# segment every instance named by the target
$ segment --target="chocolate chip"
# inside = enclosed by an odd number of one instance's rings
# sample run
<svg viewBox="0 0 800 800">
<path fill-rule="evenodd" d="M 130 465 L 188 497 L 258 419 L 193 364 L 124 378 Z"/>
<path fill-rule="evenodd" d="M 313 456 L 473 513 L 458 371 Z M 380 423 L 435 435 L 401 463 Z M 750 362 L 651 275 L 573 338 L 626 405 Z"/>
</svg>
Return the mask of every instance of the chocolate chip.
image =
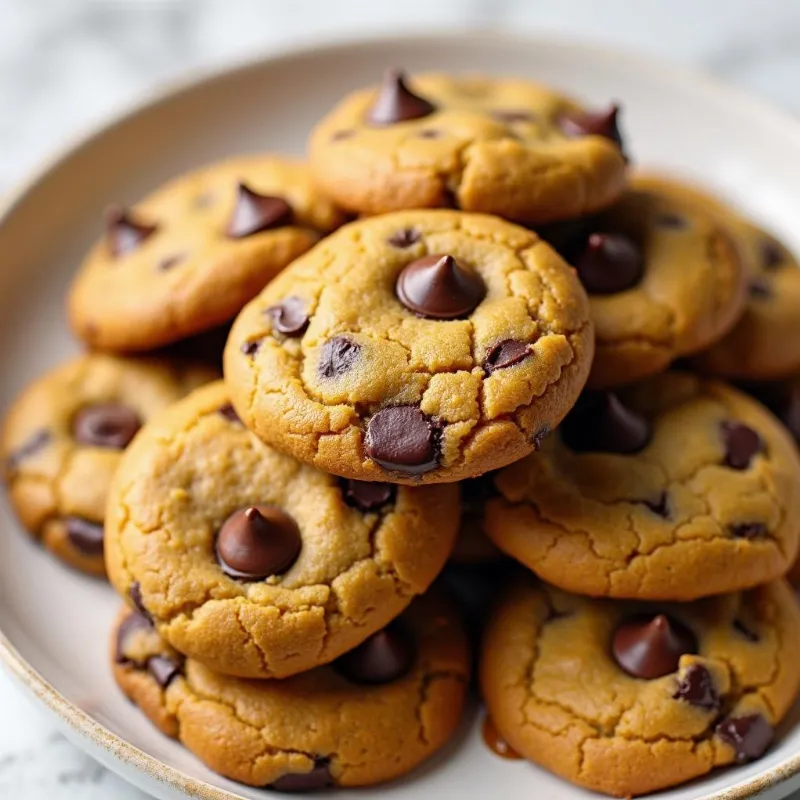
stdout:
<svg viewBox="0 0 800 800">
<path fill-rule="evenodd" d="M 372 635 L 360 645 L 337 659 L 334 665 L 335 670 L 354 683 L 370 685 L 384 684 L 398 679 L 409 672 L 415 658 L 414 646 L 408 635 L 399 623 L 393 623 L 386 628 Z"/>
<path fill-rule="evenodd" d="M 692 664 L 685 670 L 672 697 L 686 702 L 694 706 L 709 710 L 714 710 L 720 707 L 720 698 L 715 688 L 711 674 L 705 667 L 699 664 Z"/>
<path fill-rule="evenodd" d="M 109 209 L 106 214 L 106 239 L 109 250 L 114 257 L 124 256 L 136 250 L 140 244 L 156 232 L 159 226 L 150 224 L 137 219 L 130 211 L 118 206 Z"/>
<path fill-rule="evenodd" d="M 763 443 L 759 434 L 749 427 L 741 423 L 731 420 L 722 422 L 720 427 L 725 448 L 725 462 L 728 467 L 738 470 L 744 470 L 749 467 L 753 457 L 763 450 Z"/>
<path fill-rule="evenodd" d="M 23 461 L 32 456 L 45 447 L 52 440 L 52 434 L 47 430 L 43 429 L 33 433 L 18 447 L 9 454 L 6 461 L 7 469 L 12 470 L 16 469 Z"/>
<path fill-rule="evenodd" d="M 407 85 L 404 71 L 397 69 L 387 69 L 384 73 L 382 83 L 374 102 L 367 114 L 367 120 L 373 125 L 382 126 L 404 121 L 421 118 L 431 114 L 436 110 L 433 104 L 412 92 Z"/>
<path fill-rule="evenodd" d="M 667 229 L 680 230 L 687 228 L 689 225 L 688 221 L 685 217 L 673 212 L 663 212 L 658 214 L 657 214 L 654 221 L 656 226 Z"/>
<path fill-rule="evenodd" d="M 227 226 L 226 233 L 229 238 L 240 239 L 270 229 L 287 225 L 291 223 L 293 215 L 291 206 L 281 197 L 269 195 L 262 195 L 240 182 L 237 189 L 237 195 L 235 207 Z"/>
<path fill-rule="evenodd" d="M 510 124 L 535 121 L 536 117 L 531 111 L 523 109 L 497 109 L 490 112 L 490 116 L 497 121 L 503 123 Z"/>
<path fill-rule="evenodd" d="M 439 130 L 435 129 L 424 129 L 417 134 L 418 138 L 429 139 L 433 139 L 440 138 L 442 134 Z"/>
<path fill-rule="evenodd" d="M 332 141 L 340 141 L 345 140 L 351 138 L 356 134 L 355 130 L 351 129 L 343 129 L 334 132 L 329 139 Z"/>
<path fill-rule="evenodd" d="M 418 259 L 407 265 L 399 275 L 396 286 L 397 297 L 405 307 L 422 317 L 441 320 L 467 317 L 484 297 L 486 290 L 482 279 L 477 273 L 464 267 L 450 255 L 436 254 Z"/>
<path fill-rule="evenodd" d="M 736 538 L 752 539 L 765 537 L 768 532 L 766 524 L 762 523 L 738 523 L 730 526 L 730 533 Z"/>
<path fill-rule="evenodd" d="M 595 112 L 582 112 L 578 111 L 568 112 L 561 117 L 559 121 L 562 132 L 569 138 L 576 138 L 589 135 L 596 135 L 612 140 L 622 151 L 623 142 L 618 123 L 620 108 L 619 104 L 611 104 L 607 110 Z"/>
<path fill-rule="evenodd" d="M 218 562 L 225 573 L 231 577 L 249 581 L 257 581 L 285 572 L 296 560 L 300 553 L 302 542 L 300 532 L 294 519 L 284 511 L 274 506 L 260 505 L 240 509 L 231 514 L 223 524 L 218 534 L 216 548 Z"/>
<path fill-rule="evenodd" d="M 532 354 L 529 344 L 524 342 L 512 339 L 508 339 L 495 344 L 491 347 L 488 352 L 483 366 L 486 373 L 491 374 L 492 372 L 512 366 L 520 362 Z"/>
<path fill-rule="evenodd" d="M 758 276 L 750 281 L 748 285 L 748 292 L 750 297 L 756 299 L 770 299 L 773 295 L 771 284 L 764 276 Z"/>
<path fill-rule="evenodd" d="M 583 394 L 574 408 L 567 416 L 561 427 L 562 439 L 569 448 L 577 452 L 607 452 L 630 455 L 640 452 L 649 444 L 652 434 L 651 426 L 648 420 L 624 405 L 615 393 L 609 392 L 590 391 Z"/>
<path fill-rule="evenodd" d="M 218 408 L 218 413 L 229 421 L 242 425 L 242 421 L 232 404 L 229 403 Z"/>
<path fill-rule="evenodd" d="M 657 616 L 634 619 L 621 624 L 614 634 L 612 648 L 615 659 L 622 669 L 633 677 L 650 680 L 664 676 L 677 670 L 680 657 L 686 653 L 696 653 L 697 645 L 694 635 L 682 623 L 663 614 Z"/>
<path fill-rule="evenodd" d="M 345 502 L 360 511 L 366 513 L 380 509 L 394 499 L 395 487 L 389 483 L 360 481 L 352 479 L 342 480 L 342 489 Z"/>
<path fill-rule="evenodd" d="M 658 499 L 637 501 L 644 505 L 653 513 L 665 519 L 669 518 L 670 514 L 669 509 L 668 496 L 667 492 L 662 492 Z"/>
<path fill-rule="evenodd" d="M 397 231 L 388 238 L 388 243 L 399 248 L 407 248 L 420 241 L 422 237 L 419 231 L 413 228 L 405 228 Z"/>
<path fill-rule="evenodd" d="M 80 517 L 70 516 L 65 519 L 66 530 L 69 541 L 78 551 L 87 556 L 102 556 L 104 551 L 104 527 L 102 523 L 93 522 Z"/>
<path fill-rule="evenodd" d="M 776 241 L 768 236 L 762 239 L 760 248 L 763 267 L 768 270 L 773 270 L 785 263 L 787 256 L 782 246 Z"/>
<path fill-rule="evenodd" d="M 300 337 L 309 325 L 309 318 L 306 313 L 304 301 L 295 296 L 290 296 L 278 305 L 267 308 L 265 313 L 272 318 L 274 329 L 285 336 L 294 337 Z"/>
<path fill-rule="evenodd" d="M 126 663 L 135 664 L 138 663 L 129 658 L 126 654 L 127 645 L 131 637 L 141 631 L 149 632 L 153 631 L 153 626 L 151 620 L 146 616 L 140 613 L 133 612 L 126 616 L 121 623 L 118 629 L 116 643 L 116 662 L 121 664 Z M 136 666 L 142 666 L 140 663 Z"/>
<path fill-rule="evenodd" d="M 294 793 L 314 791 L 331 786 L 333 782 L 330 772 L 328 759 L 322 758 L 317 758 L 311 771 L 307 773 L 287 773 L 269 786 L 268 788 L 279 792 Z"/>
<path fill-rule="evenodd" d="M 103 403 L 86 406 L 77 413 L 73 421 L 73 436 L 80 444 L 111 449 L 125 449 L 143 424 L 138 413 L 130 407 L 115 403 Z"/>
<path fill-rule="evenodd" d="M 180 666 L 168 657 L 159 655 L 150 657 L 147 661 L 147 671 L 156 681 L 162 688 L 166 688 L 181 672 Z"/>
<path fill-rule="evenodd" d="M 255 339 L 257 340 L 246 341 L 240 346 L 240 350 L 245 356 L 253 358 L 256 355 L 261 345 L 262 341 L 261 339 Z"/>
<path fill-rule="evenodd" d="M 735 619 L 732 624 L 732 627 L 741 635 L 750 642 L 755 643 L 759 642 L 760 638 L 759 634 L 748 627 L 740 619 Z"/>
<path fill-rule="evenodd" d="M 536 451 L 539 450 L 544 439 L 550 434 L 551 430 L 550 426 L 547 424 L 542 424 L 533 434 L 530 440 Z"/>
<path fill-rule="evenodd" d="M 410 405 L 384 408 L 372 417 L 368 425 L 365 440 L 365 451 L 370 458 L 384 468 L 411 475 L 418 475 L 436 468 L 439 459 L 438 432 L 431 420 L 418 408 Z"/>
<path fill-rule="evenodd" d="M 186 253 L 178 253 L 163 258 L 158 262 L 157 269 L 160 271 L 168 271 L 182 262 L 186 259 Z"/>
<path fill-rule="evenodd" d="M 580 279 L 589 294 L 596 295 L 607 295 L 622 292 L 638 284 L 642 277 L 644 268 L 641 250 L 633 240 L 621 234 L 603 233 L 594 233 L 589 236 L 584 252 L 575 260 L 575 266 Z"/>
<path fill-rule="evenodd" d="M 739 717 L 729 717 L 721 721 L 716 728 L 717 735 L 734 749 L 737 763 L 745 763 L 762 756 L 773 740 L 774 734 L 773 728 L 761 714 L 752 714 Z"/>
<path fill-rule="evenodd" d="M 359 344 L 344 336 L 335 336 L 327 341 L 323 345 L 318 366 L 318 374 L 325 379 L 330 379 L 341 376 L 350 370 L 358 358 L 361 348 Z"/>
<path fill-rule="evenodd" d="M 133 582 L 130 587 L 129 592 L 129 596 L 134 606 L 140 614 L 148 621 L 152 622 L 152 617 L 151 615 L 144 605 L 141 590 L 140 582 Z"/>
</svg>

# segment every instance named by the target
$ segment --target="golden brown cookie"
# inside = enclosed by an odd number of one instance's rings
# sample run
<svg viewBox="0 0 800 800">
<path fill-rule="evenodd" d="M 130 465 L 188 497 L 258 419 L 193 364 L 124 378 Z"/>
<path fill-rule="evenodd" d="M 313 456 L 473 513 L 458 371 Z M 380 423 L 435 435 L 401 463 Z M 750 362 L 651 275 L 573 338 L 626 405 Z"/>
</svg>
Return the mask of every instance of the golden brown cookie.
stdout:
<svg viewBox="0 0 800 800">
<path fill-rule="evenodd" d="M 460 511 L 456 486 L 413 488 L 343 480 L 301 464 L 263 444 L 243 426 L 230 405 L 228 391 L 220 381 L 192 394 L 146 426 L 126 453 L 110 491 L 106 527 L 106 558 L 110 580 L 118 591 L 153 620 L 164 639 L 177 650 L 219 672 L 251 678 L 283 677 L 329 662 L 387 624 L 430 584 L 447 561 L 457 532 Z"/>
<path fill-rule="evenodd" d="M 306 167 L 299 162 L 273 156 L 248 156 L 217 163 L 176 178 L 128 210 L 119 208 L 109 213 L 105 238 L 94 246 L 75 279 L 69 295 L 69 316 L 74 333 L 94 349 L 145 352 L 208 330 L 231 320 L 283 267 L 344 221 L 339 211 L 312 186 Z"/>
<path fill-rule="evenodd" d="M 249 681 L 218 675 L 192 659 L 185 660 L 161 640 L 146 618 L 127 609 L 117 621 L 112 641 L 113 674 L 122 689 L 164 733 L 177 738 L 211 769 L 243 783 L 286 791 L 308 791 L 329 786 L 365 786 L 385 782 L 409 772 L 442 747 L 455 733 L 463 709 L 469 675 L 469 651 L 456 611 L 440 594 L 431 593 L 414 601 L 400 618 L 333 663 L 280 681 Z"/>
<path fill-rule="evenodd" d="M 588 384 L 596 388 L 607 388 L 635 381 L 662 371 L 678 357 L 697 352 L 729 332 L 745 308 L 747 275 L 730 227 L 716 212 L 716 205 L 710 201 L 702 205 L 691 187 L 664 179 L 644 179 L 637 177 L 619 202 L 601 215 L 544 232 L 575 267 L 589 295 L 596 334 L 596 354 Z"/>
<path fill-rule="evenodd" d="M 11 503 L 23 525 L 52 552 L 72 566 L 94 575 L 105 575 L 103 555 L 103 524 L 108 487 L 124 448 L 147 419 L 199 385 L 218 377 L 215 369 L 186 362 L 151 358 L 131 359 L 95 354 L 82 356 L 48 372 L 28 386 L 17 399 L 5 418 L 1 447 L 6 486 Z"/>
<path fill-rule="evenodd" d="M 771 744 L 775 727 L 791 707 L 800 685 L 800 608 L 788 584 L 781 579 L 743 593 L 724 595 L 686 604 L 661 605 L 582 598 L 538 583 L 529 577 L 514 584 L 496 608 L 486 630 L 482 649 L 481 684 L 486 704 L 501 735 L 518 753 L 571 781 L 597 791 L 623 797 L 644 794 L 691 780 L 719 767 L 758 759 Z"/>
<path fill-rule="evenodd" d="M 786 430 L 763 406 L 728 386 L 686 374 L 668 373 L 617 393 L 593 392 L 585 394 L 560 428 L 543 445 L 541 452 L 501 471 L 494 481 L 502 496 L 487 503 L 485 530 L 495 544 L 552 584 L 584 594 L 645 599 L 689 600 L 701 596 L 748 588 L 785 574 L 796 557 L 800 532 L 800 458 Z"/>
<path fill-rule="evenodd" d="M 492 217 L 452 211 L 421 210 L 369 218 L 344 227 L 294 263 L 242 312 L 235 322 L 225 353 L 225 374 L 236 409 L 248 427 L 267 442 L 306 463 L 345 477 L 413 484 L 450 482 L 482 474 L 529 454 L 572 406 L 587 377 L 592 355 L 593 335 L 587 299 L 572 270 L 534 233 Z"/>
<path fill-rule="evenodd" d="M 571 217 L 605 208 L 621 193 L 625 183 L 626 161 L 622 151 L 616 106 L 600 112 L 587 111 L 567 98 L 537 84 L 521 79 L 420 75 L 408 81 L 399 70 L 387 70 L 381 87 L 358 91 L 344 99 L 314 130 L 309 145 L 310 164 L 317 184 L 346 209 L 368 215 L 415 208 L 455 207 L 468 211 L 486 212 L 530 224 Z"/>
</svg>

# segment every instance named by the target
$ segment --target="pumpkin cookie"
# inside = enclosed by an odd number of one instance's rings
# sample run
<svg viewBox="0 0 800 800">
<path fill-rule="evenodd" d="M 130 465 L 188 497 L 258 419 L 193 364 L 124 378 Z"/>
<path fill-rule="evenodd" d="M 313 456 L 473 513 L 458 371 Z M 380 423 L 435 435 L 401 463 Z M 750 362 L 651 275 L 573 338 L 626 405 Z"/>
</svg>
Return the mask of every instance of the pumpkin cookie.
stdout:
<svg viewBox="0 0 800 800">
<path fill-rule="evenodd" d="M 69 295 L 69 316 L 74 333 L 92 348 L 119 351 L 142 351 L 158 348 L 229 322 L 283 267 L 344 221 L 332 203 L 313 188 L 304 164 L 270 155 L 234 158 L 183 175 L 154 192 L 132 208 L 109 211 L 105 238 L 94 246 L 75 279 Z"/>
<path fill-rule="evenodd" d="M 182 362 L 157 359 L 128 359 L 96 354 L 79 357 L 49 372 L 28 386 L 14 403 L 5 420 L 1 450 L 9 499 L 24 527 L 58 557 L 77 568 L 94 575 L 104 575 L 103 526 L 107 490 L 122 453 L 141 425 L 151 416 L 201 384 L 218 377 L 214 369 Z"/>
<path fill-rule="evenodd" d="M 786 430 L 764 407 L 730 387 L 685 374 L 669 373 L 617 393 L 587 392 L 559 429 L 543 445 L 541 452 L 501 471 L 494 481 L 502 496 L 487 502 L 485 532 L 499 547 L 551 583 L 584 594 L 645 599 L 689 600 L 701 596 L 748 588 L 785 574 L 796 557 L 800 530 L 800 458 Z"/>
<path fill-rule="evenodd" d="M 535 234 L 495 218 L 452 211 L 427 210 L 395 213 L 349 224 L 289 266 L 235 321 L 223 358 L 234 405 L 247 426 L 265 441 L 307 463 L 344 477 L 412 484 L 450 482 L 483 474 L 532 452 L 571 407 L 585 381 L 593 352 L 593 333 L 586 296 L 571 269 Z"/>
<path fill-rule="evenodd" d="M 619 108 L 614 106 L 602 111 L 588 111 L 567 98 L 537 84 L 519 79 L 421 75 L 410 81 L 399 70 L 387 70 L 381 87 L 359 91 L 344 99 L 313 131 L 309 149 L 311 167 L 317 184 L 346 209 L 368 215 L 413 208 L 455 207 L 468 211 L 485 212 L 531 224 L 572 217 L 607 207 L 620 193 L 625 185 L 626 164 L 617 120 Z"/>
<path fill-rule="evenodd" d="M 459 514 L 457 486 L 398 488 L 387 484 L 344 481 L 305 465 L 264 445 L 243 426 L 230 405 L 228 390 L 220 381 L 192 394 L 146 426 L 126 453 L 110 491 L 106 529 L 106 557 L 110 580 L 118 591 L 153 620 L 162 637 L 177 650 L 219 672 L 242 677 L 263 678 L 288 676 L 328 662 L 354 647 L 399 614 L 417 594 L 424 592 L 445 564 L 455 540 Z"/>
<path fill-rule="evenodd" d="M 800 608 L 788 584 L 781 579 L 743 593 L 724 595 L 686 604 L 667 605 L 588 599 L 535 583 L 529 576 L 512 587 L 496 608 L 483 636 L 481 683 L 486 705 L 502 737 L 520 754 L 571 781 L 598 791 L 622 797 L 644 794 L 691 780 L 717 767 L 758 759 L 772 743 L 774 729 L 792 705 L 800 684 Z"/>
</svg>

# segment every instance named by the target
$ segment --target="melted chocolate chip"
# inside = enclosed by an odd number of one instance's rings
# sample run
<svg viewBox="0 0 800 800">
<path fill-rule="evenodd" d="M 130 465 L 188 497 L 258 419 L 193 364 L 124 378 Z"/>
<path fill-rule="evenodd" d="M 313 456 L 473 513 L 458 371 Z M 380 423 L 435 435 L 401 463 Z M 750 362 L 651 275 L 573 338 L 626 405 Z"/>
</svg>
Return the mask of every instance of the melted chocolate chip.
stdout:
<svg viewBox="0 0 800 800">
<path fill-rule="evenodd" d="M 431 419 L 418 408 L 410 405 L 384 408 L 372 417 L 368 425 L 365 440 L 365 451 L 370 458 L 384 468 L 411 475 L 418 475 L 436 468 L 439 459 L 438 432 Z"/>
<path fill-rule="evenodd" d="M 685 654 L 696 652 L 697 645 L 694 635 L 681 622 L 662 614 L 652 617 L 633 619 L 620 625 L 613 637 L 612 650 L 616 661 L 623 670 L 635 678 L 651 680 L 664 676 L 677 670 L 680 657 Z"/>
<path fill-rule="evenodd" d="M 752 279 L 748 285 L 748 292 L 750 297 L 754 299 L 768 299 L 774 296 L 770 282 L 764 276 L 759 276 Z"/>
<path fill-rule="evenodd" d="M 576 138 L 589 135 L 596 135 L 612 140 L 622 151 L 623 142 L 618 122 L 620 108 L 619 104 L 611 104 L 607 110 L 595 112 L 569 112 L 563 115 L 560 120 L 560 126 L 563 133 L 570 138 Z"/>
<path fill-rule="evenodd" d="M 787 260 L 785 252 L 783 248 L 778 242 L 771 238 L 767 237 L 762 240 L 760 248 L 763 267 L 768 270 L 773 270 L 780 266 Z"/>
<path fill-rule="evenodd" d="M 16 469 L 23 461 L 32 456 L 45 447 L 52 440 L 52 434 L 47 430 L 43 429 L 33 433 L 32 435 L 8 455 L 6 462 L 7 469 L 12 470 Z"/>
<path fill-rule="evenodd" d="M 492 346 L 489 350 L 483 365 L 486 373 L 490 374 L 494 371 L 510 367 L 520 362 L 532 354 L 529 344 L 517 340 L 509 339 L 500 342 Z"/>
<path fill-rule="evenodd" d="M 309 318 L 306 313 L 304 301 L 297 297 L 291 295 L 278 305 L 267 308 L 265 313 L 272 318 L 274 329 L 285 336 L 292 337 L 300 337 L 309 325 Z"/>
<path fill-rule="evenodd" d="M 142 614 L 134 612 L 126 616 L 119 626 L 117 634 L 115 654 L 116 662 L 121 664 L 125 663 L 136 664 L 126 654 L 127 645 L 131 637 L 140 631 L 150 632 L 154 629 L 151 620 Z"/>
<path fill-rule="evenodd" d="M 291 206 L 281 197 L 269 195 L 262 195 L 251 189 L 243 183 L 239 183 L 235 207 L 227 226 L 226 234 L 229 238 L 240 239 L 266 230 L 291 224 L 293 215 Z"/>
<path fill-rule="evenodd" d="M 136 250 L 143 242 L 157 231 L 158 226 L 154 224 L 149 224 L 138 219 L 129 211 L 121 207 L 112 207 L 106 213 L 106 239 L 109 250 L 114 258 L 126 255 Z"/>
<path fill-rule="evenodd" d="M 716 728 L 717 735 L 735 750 L 737 763 L 745 763 L 762 756 L 773 740 L 774 734 L 773 728 L 761 714 L 753 714 L 739 717 L 729 717 L 721 721 Z"/>
<path fill-rule="evenodd" d="M 639 501 L 644 505 L 653 513 L 667 520 L 670 516 L 668 495 L 667 492 L 662 492 L 658 499 Z"/>
<path fill-rule="evenodd" d="M 388 243 L 396 247 L 405 249 L 422 240 L 420 232 L 413 228 L 405 228 L 397 231 L 388 238 Z"/>
<path fill-rule="evenodd" d="M 694 706 L 709 710 L 714 710 L 720 707 L 720 698 L 715 688 L 711 674 L 705 667 L 699 664 L 692 664 L 685 670 L 672 697 L 686 702 Z"/>
<path fill-rule="evenodd" d="M 436 254 L 418 259 L 407 265 L 399 275 L 396 286 L 397 297 L 406 308 L 425 318 L 443 320 L 467 317 L 484 297 L 486 290 L 481 277 L 475 272 L 464 267 L 450 255 Z"/>
<path fill-rule="evenodd" d="M 268 787 L 274 791 L 290 793 L 310 792 L 331 786 L 333 782 L 330 772 L 328 759 L 317 758 L 313 768 L 309 773 L 287 773 Z"/>
<path fill-rule="evenodd" d="M 358 358 L 361 348 L 359 344 L 344 336 L 335 336 L 327 341 L 323 345 L 318 366 L 318 374 L 325 379 L 330 379 L 338 377 L 348 372 Z"/>
<path fill-rule="evenodd" d="M 87 556 L 102 556 L 104 551 L 104 527 L 102 523 L 93 522 L 80 517 L 71 516 L 65 519 L 66 530 L 69 541 L 78 551 Z"/>
<path fill-rule="evenodd" d="M 355 508 L 364 513 L 378 510 L 393 500 L 395 495 L 395 487 L 389 483 L 360 481 L 353 479 L 348 479 L 342 481 L 342 489 L 345 502 L 350 506 Z"/>
<path fill-rule="evenodd" d="M 255 356 L 260 348 L 262 341 L 261 339 L 254 340 L 243 342 L 239 350 L 246 356 L 251 358 Z"/>
<path fill-rule="evenodd" d="M 228 403 L 218 409 L 218 413 L 229 421 L 242 425 L 242 421 L 232 404 Z"/>
<path fill-rule="evenodd" d="M 754 456 L 763 451 L 763 443 L 759 434 L 749 427 L 741 423 L 729 420 L 722 423 L 720 427 L 725 448 L 725 464 L 732 469 L 743 470 L 748 468 Z"/>
<path fill-rule="evenodd" d="M 755 643 L 760 642 L 760 636 L 754 631 L 747 626 L 740 620 L 738 619 L 733 621 L 732 626 L 737 632 L 750 642 Z"/>
<path fill-rule="evenodd" d="M 531 437 L 530 441 L 536 450 L 539 450 L 544 439 L 550 434 L 551 430 L 550 426 L 545 423 L 536 430 Z"/>
<path fill-rule="evenodd" d="M 159 655 L 150 657 L 147 661 L 147 671 L 156 681 L 162 688 L 166 688 L 181 672 L 180 666 L 168 657 Z"/>
<path fill-rule="evenodd" d="M 231 577 L 242 580 L 257 581 L 285 572 L 296 560 L 300 553 L 302 542 L 300 532 L 294 520 L 283 510 L 273 506 L 259 505 L 237 510 L 224 522 L 218 534 L 216 549 L 218 561 L 223 571 Z"/>
<path fill-rule="evenodd" d="M 125 449 L 141 427 L 142 421 L 138 413 L 130 407 L 114 403 L 103 403 L 86 406 L 77 413 L 73 421 L 73 436 L 79 443 L 90 446 L 113 449 Z"/>
<path fill-rule="evenodd" d="M 680 230 L 687 228 L 689 225 L 688 221 L 685 217 L 673 212 L 662 212 L 657 215 L 654 221 L 656 226 L 667 229 Z"/>
<path fill-rule="evenodd" d="M 398 679 L 407 673 L 413 664 L 415 657 L 413 644 L 401 624 L 395 623 L 371 636 L 360 645 L 342 656 L 335 663 L 335 669 L 350 681 L 358 684 L 375 685 L 388 683 Z"/>
<path fill-rule="evenodd" d="M 589 294 L 596 295 L 605 295 L 614 294 L 627 290 L 640 282 L 644 269 L 641 251 L 637 244 L 625 235 L 608 233 L 594 233 L 589 236 L 584 252 L 575 260 L 575 266 L 580 279 Z"/>
<path fill-rule="evenodd" d="M 491 117 L 497 121 L 503 123 L 510 124 L 526 122 L 531 122 L 536 119 L 536 115 L 530 111 L 525 109 L 497 109 L 490 112 Z"/>
<path fill-rule="evenodd" d="M 159 262 L 157 266 L 158 271 L 168 271 L 175 267 L 186 259 L 186 253 L 179 253 L 162 258 Z"/>
<path fill-rule="evenodd" d="M 383 126 L 428 116 L 436 110 L 434 105 L 411 91 L 406 82 L 406 77 L 403 71 L 398 69 L 388 69 L 384 72 L 383 80 L 373 104 L 367 113 L 367 121 L 376 126 Z"/>
<path fill-rule="evenodd" d="M 750 523 L 739 523 L 730 526 L 730 533 L 736 538 L 752 539 L 765 537 L 768 532 L 766 524 L 752 522 Z"/>
<path fill-rule="evenodd" d="M 568 414 L 561 427 L 562 439 L 569 448 L 577 452 L 608 452 L 629 455 L 637 453 L 644 449 L 650 441 L 652 434 L 651 426 L 648 420 L 624 405 L 617 395 L 611 392 L 584 392 L 573 410 Z"/>
<path fill-rule="evenodd" d="M 150 622 L 152 622 L 152 617 L 151 615 L 144 605 L 141 593 L 141 587 L 139 582 L 133 582 L 130 587 L 129 592 L 129 596 L 134 606 L 143 617 Z"/>
</svg>

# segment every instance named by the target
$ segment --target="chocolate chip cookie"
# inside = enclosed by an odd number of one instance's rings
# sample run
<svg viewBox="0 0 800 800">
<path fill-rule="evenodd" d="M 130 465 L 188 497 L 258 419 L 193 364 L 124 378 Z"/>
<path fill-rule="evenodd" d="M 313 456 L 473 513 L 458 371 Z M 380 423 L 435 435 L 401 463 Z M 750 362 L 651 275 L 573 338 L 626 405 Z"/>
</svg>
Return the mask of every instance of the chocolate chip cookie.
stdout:
<svg viewBox="0 0 800 800">
<path fill-rule="evenodd" d="M 81 356 L 43 375 L 22 392 L 5 418 L 1 448 L 7 491 L 15 511 L 23 525 L 52 552 L 72 566 L 94 575 L 105 575 L 103 555 L 103 525 L 108 488 L 123 451 L 147 418 L 198 386 L 218 376 L 214 369 L 184 362 L 149 359 L 128 359 L 98 354 Z"/>
<path fill-rule="evenodd" d="M 238 157 L 191 172 L 168 183 L 131 208 L 114 208 L 108 214 L 105 237 L 94 246 L 75 279 L 69 295 L 69 318 L 75 334 L 95 350 L 142 351 L 158 348 L 208 330 L 231 320 L 283 267 L 344 221 L 338 209 L 313 187 L 304 164 L 272 156 Z"/>
<path fill-rule="evenodd" d="M 619 202 L 600 216 L 575 222 L 567 232 L 559 227 L 556 245 L 574 267 L 589 295 L 596 334 L 596 354 L 588 384 L 596 388 L 609 388 L 662 372 L 676 358 L 700 351 L 727 333 L 745 309 L 747 274 L 730 226 L 722 221 L 711 201 L 702 206 L 691 189 L 665 179 L 644 179 L 637 177 Z"/>
<path fill-rule="evenodd" d="M 489 213 L 528 223 L 538 223 L 577 216 L 604 208 L 617 198 L 625 185 L 626 164 L 618 122 L 619 106 L 590 111 L 545 87 L 520 79 L 422 75 L 409 78 L 398 70 L 387 70 L 380 87 L 359 91 L 344 99 L 314 130 L 309 145 L 310 163 L 316 182 L 344 208 L 369 215 L 405 209 L 447 207 Z"/>
<path fill-rule="evenodd" d="M 106 529 L 106 559 L 111 582 L 130 603 L 152 619 L 163 638 L 175 649 L 217 671 L 242 677 L 263 678 L 288 676 L 331 661 L 384 626 L 429 586 L 446 562 L 457 534 L 459 507 L 457 486 L 410 488 L 340 479 L 304 465 L 262 443 L 244 427 L 230 404 L 227 388 L 220 382 L 197 391 L 145 426 L 123 459 L 110 491 Z"/>
<path fill-rule="evenodd" d="M 494 481 L 502 497 L 487 501 L 485 532 L 500 548 L 555 585 L 584 594 L 643 599 L 691 600 L 696 597 L 748 588 L 784 574 L 795 560 L 800 532 L 800 458 L 786 430 L 763 406 L 728 386 L 686 374 L 668 373 L 620 392 L 586 392 L 560 428 L 543 444 L 541 452 L 503 470 Z"/>
<path fill-rule="evenodd" d="M 409 772 L 442 747 L 454 735 L 463 709 L 470 669 L 468 647 L 456 612 L 441 594 L 431 593 L 414 601 L 401 617 L 331 664 L 279 681 L 246 681 L 217 674 L 193 659 L 184 659 L 161 639 L 146 618 L 128 609 L 117 622 L 112 642 L 115 679 L 123 690 L 163 732 L 177 738 L 213 771 L 246 784 L 284 791 L 308 791 L 329 786 L 363 786 L 381 783 Z"/>
<path fill-rule="evenodd" d="M 527 230 L 492 217 L 453 211 L 421 210 L 374 217 L 347 225 L 295 262 L 246 307 L 234 324 L 223 361 L 234 405 L 247 426 L 268 443 L 321 469 L 350 478 L 412 484 L 450 482 L 482 474 L 529 454 L 572 406 L 588 374 L 593 348 L 593 334 L 586 295 L 572 271 L 551 248 Z"/>
<path fill-rule="evenodd" d="M 481 683 L 486 704 L 502 737 L 520 754 L 571 781 L 597 791 L 623 797 L 644 794 L 688 781 L 719 767 L 760 758 L 772 742 L 775 727 L 788 711 L 800 686 L 800 608 L 788 584 L 781 579 L 743 593 L 723 595 L 687 604 L 664 605 L 586 599 L 526 579 L 513 586 L 497 607 L 486 629 L 482 652 Z"/>
</svg>

